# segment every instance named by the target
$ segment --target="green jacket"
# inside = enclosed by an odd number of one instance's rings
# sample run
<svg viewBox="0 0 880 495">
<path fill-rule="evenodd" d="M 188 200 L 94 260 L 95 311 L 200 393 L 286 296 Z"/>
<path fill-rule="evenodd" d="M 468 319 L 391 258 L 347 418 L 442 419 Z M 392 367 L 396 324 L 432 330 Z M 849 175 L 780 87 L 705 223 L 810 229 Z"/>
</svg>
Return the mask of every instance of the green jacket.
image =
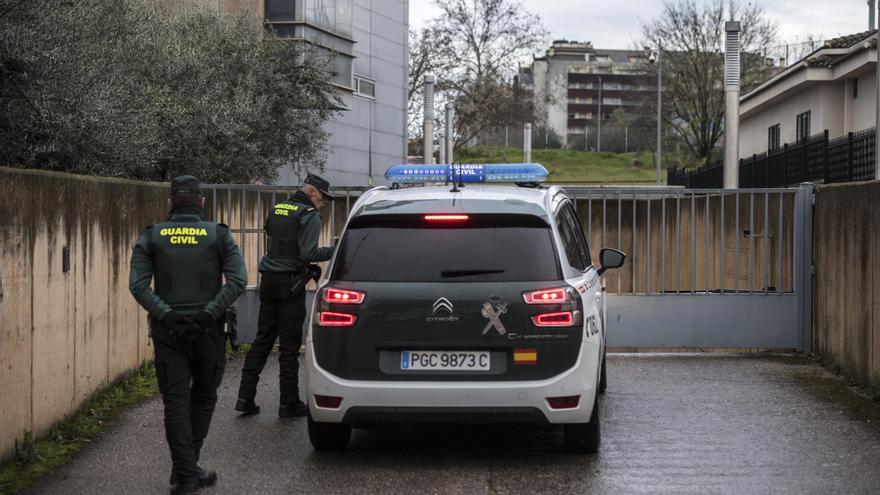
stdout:
<svg viewBox="0 0 880 495">
<path fill-rule="evenodd" d="M 273 208 L 266 221 L 265 229 L 270 237 L 274 236 L 278 238 L 295 238 L 297 247 L 295 259 L 284 257 L 274 257 L 269 253 L 262 258 L 259 265 L 259 272 L 297 272 L 305 265 L 316 262 L 327 261 L 332 257 L 333 247 L 317 247 L 321 231 L 321 219 L 318 211 L 302 191 L 298 191 L 288 199 Z M 286 225 L 290 232 L 273 232 L 274 229 L 283 229 Z"/>
<path fill-rule="evenodd" d="M 154 318 L 160 320 L 168 313 L 173 310 L 191 311 L 199 308 L 185 307 L 175 307 L 162 299 L 150 285 L 154 278 L 163 275 L 156 272 L 155 260 L 157 255 L 156 234 L 151 226 L 142 233 L 133 248 L 130 267 L 129 289 L 139 304 Z M 212 270 L 219 268 L 226 281 L 201 310 L 209 313 L 215 320 L 219 320 L 225 312 L 245 290 L 247 279 L 246 269 L 239 248 L 233 239 L 228 228 L 216 228 L 216 239 L 207 249 L 216 250 L 210 254 L 217 259 L 218 263 Z M 203 221 L 200 215 L 189 211 L 172 211 L 168 221 L 186 225 L 213 225 Z"/>
</svg>

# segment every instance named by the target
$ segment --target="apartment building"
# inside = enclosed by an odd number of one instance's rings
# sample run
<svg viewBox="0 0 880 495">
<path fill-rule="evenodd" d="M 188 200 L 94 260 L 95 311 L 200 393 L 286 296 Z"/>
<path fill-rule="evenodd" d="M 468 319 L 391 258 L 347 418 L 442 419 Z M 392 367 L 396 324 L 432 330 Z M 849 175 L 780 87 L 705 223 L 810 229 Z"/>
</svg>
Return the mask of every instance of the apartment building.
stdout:
<svg viewBox="0 0 880 495">
<path fill-rule="evenodd" d="M 530 66 L 520 68 L 518 76 L 519 84 L 532 95 L 537 113 L 549 129 L 562 138 L 563 144 L 569 146 L 576 140 L 597 128 L 600 117 L 604 123 L 618 109 L 626 110 L 636 107 L 656 93 L 656 83 L 644 73 L 644 64 L 648 55 L 647 51 L 597 49 L 589 42 L 557 40 L 548 48 L 543 56 L 534 58 Z"/>
</svg>

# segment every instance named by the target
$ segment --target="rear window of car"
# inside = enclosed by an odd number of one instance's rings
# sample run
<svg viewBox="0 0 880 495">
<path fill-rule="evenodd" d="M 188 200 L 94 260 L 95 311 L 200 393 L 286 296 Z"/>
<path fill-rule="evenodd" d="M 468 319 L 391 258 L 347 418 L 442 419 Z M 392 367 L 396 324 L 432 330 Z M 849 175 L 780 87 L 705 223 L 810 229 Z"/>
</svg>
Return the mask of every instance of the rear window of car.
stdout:
<svg viewBox="0 0 880 495">
<path fill-rule="evenodd" d="M 561 276 L 550 228 L 544 219 L 530 215 L 469 215 L 466 220 L 451 220 L 429 221 L 422 215 L 371 215 L 352 219 L 339 247 L 331 279 L 335 280 L 373 282 L 497 282 L 561 280 Z"/>
</svg>

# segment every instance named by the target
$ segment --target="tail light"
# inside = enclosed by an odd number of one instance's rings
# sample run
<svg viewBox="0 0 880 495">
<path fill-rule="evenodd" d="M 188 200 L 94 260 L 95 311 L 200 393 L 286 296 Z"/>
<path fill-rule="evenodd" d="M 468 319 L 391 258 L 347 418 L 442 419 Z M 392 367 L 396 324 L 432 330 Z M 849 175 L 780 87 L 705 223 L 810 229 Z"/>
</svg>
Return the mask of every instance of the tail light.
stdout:
<svg viewBox="0 0 880 495">
<path fill-rule="evenodd" d="M 546 289 L 522 293 L 526 304 L 551 304 L 565 302 L 568 298 L 568 291 L 564 288 L 554 288 L 550 289 Z"/>
<path fill-rule="evenodd" d="M 343 398 L 341 397 L 331 396 L 315 395 L 315 402 L 318 407 L 332 409 L 338 409 L 341 405 Z"/>
<path fill-rule="evenodd" d="M 323 293 L 323 298 L 324 302 L 336 304 L 361 304 L 365 298 L 365 294 L 357 291 L 332 288 L 326 288 Z"/>
<path fill-rule="evenodd" d="M 565 312 L 561 312 L 540 314 L 532 316 L 532 320 L 535 325 L 539 327 L 554 327 L 573 326 L 574 318 L 572 311 L 567 311 Z"/>
<path fill-rule="evenodd" d="M 325 311 L 321 311 L 319 314 L 319 325 L 325 327 L 346 327 L 353 326 L 357 320 L 357 316 L 352 314 L 340 313 Z"/>
<path fill-rule="evenodd" d="M 424 216 L 424 221 L 435 222 L 463 222 L 468 220 L 469 216 L 465 214 L 428 214 Z"/>
<path fill-rule="evenodd" d="M 576 395 L 575 396 L 553 397 L 546 398 L 551 409 L 572 409 L 577 407 L 579 403 L 580 396 Z"/>
</svg>

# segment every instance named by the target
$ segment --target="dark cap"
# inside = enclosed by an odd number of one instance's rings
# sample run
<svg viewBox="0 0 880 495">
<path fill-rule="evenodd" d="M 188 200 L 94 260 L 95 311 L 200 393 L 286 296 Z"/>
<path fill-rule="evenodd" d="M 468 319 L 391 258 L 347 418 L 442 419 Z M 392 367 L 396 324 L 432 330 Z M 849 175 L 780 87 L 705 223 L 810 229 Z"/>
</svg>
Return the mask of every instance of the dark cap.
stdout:
<svg viewBox="0 0 880 495">
<path fill-rule="evenodd" d="M 312 174 L 308 174 L 305 180 L 304 179 L 304 184 L 308 184 L 313 186 L 320 191 L 325 198 L 332 201 L 336 198 L 330 193 L 329 189 L 330 185 L 328 181 L 319 176 Z"/>
<path fill-rule="evenodd" d="M 181 194 L 201 194 L 200 182 L 195 176 L 183 175 L 174 178 L 171 183 L 171 189 L 172 195 Z"/>
</svg>

